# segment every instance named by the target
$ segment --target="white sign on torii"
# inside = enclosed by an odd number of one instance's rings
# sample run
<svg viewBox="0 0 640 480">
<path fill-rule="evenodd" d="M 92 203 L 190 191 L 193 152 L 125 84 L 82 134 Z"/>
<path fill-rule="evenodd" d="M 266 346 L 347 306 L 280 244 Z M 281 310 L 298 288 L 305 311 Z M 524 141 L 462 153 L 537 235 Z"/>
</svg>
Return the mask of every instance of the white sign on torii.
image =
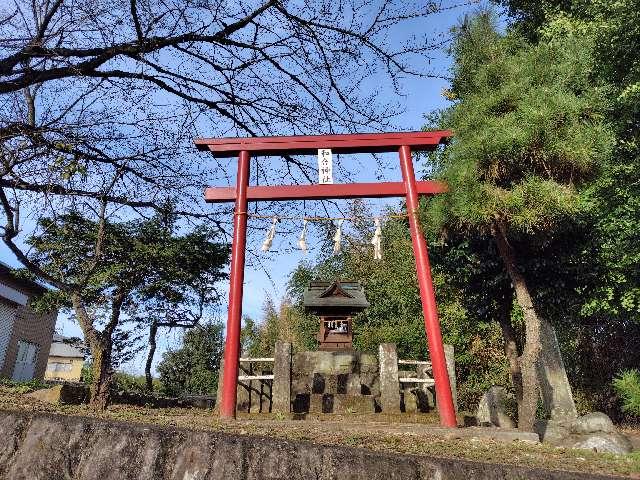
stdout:
<svg viewBox="0 0 640 480">
<path fill-rule="evenodd" d="M 318 149 L 318 164 L 319 180 L 319 184 L 333 184 L 332 161 L 332 153 L 331 149 Z"/>
</svg>

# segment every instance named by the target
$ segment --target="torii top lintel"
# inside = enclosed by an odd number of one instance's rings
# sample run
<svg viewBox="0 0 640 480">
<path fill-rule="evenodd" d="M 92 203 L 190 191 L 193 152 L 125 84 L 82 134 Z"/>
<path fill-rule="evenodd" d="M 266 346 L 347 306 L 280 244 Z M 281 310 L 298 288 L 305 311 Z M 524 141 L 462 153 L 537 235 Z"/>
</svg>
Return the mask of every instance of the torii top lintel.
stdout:
<svg viewBox="0 0 640 480">
<path fill-rule="evenodd" d="M 209 151 L 219 158 L 226 158 L 237 157 L 240 151 L 249 151 L 252 155 L 271 156 L 287 154 L 294 155 L 316 154 L 318 149 L 330 149 L 335 153 L 373 153 L 396 152 L 402 146 L 408 146 L 414 151 L 428 151 L 433 150 L 453 135 L 451 131 L 445 130 L 440 131 L 349 134 L 298 136 L 260 137 L 218 138 L 203 138 L 194 140 L 196 147 L 202 151 Z"/>
<path fill-rule="evenodd" d="M 416 151 L 431 151 L 451 137 L 453 132 L 445 131 L 326 135 L 306 136 L 258 137 L 196 139 L 195 144 L 199 150 L 209 151 L 217 157 L 227 158 L 239 156 L 240 154 L 257 156 L 307 154 L 315 154 L 320 149 L 329 148 L 335 153 L 369 153 L 396 152 L 403 147 Z M 406 184 L 399 182 L 378 182 L 372 183 L 326 184 L 269 186 L 248 186 L 246 191 L 247 201 L 310 200 L 317 200 L 333 198 L 379 198 L 404 196 L 406 192 Z M 205 190 L 205 200 L 210 203 L 227 202 L 236 201 L 238 190 L 232 187 L 210 187 Z M 435 194 L 444 192 L 448 188 L 443 183 L 435 181 L 419 181 L 414 183 L 419 194 Z"/>
</svg>

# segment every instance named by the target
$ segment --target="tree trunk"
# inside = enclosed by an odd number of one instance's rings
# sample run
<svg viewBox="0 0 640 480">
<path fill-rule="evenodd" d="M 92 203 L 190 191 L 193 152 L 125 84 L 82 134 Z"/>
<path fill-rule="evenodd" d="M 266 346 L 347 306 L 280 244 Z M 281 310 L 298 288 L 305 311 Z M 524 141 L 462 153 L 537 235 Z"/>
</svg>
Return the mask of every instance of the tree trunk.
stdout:
<svg viewBox="0 0 640 480">
<path fill-rule="evenodd" d="M 93 377 L 90 389 L 91 390 L 90 405 L 98 410 L 105 410 L 109 402 L 110 396 L 110 389 L 112 377 L 111 360 L 111 350 L 110 339 L 106 342 L 102 341 L 95 345 L 91 345 L 91 349 L 93 360 L 92 369 Z"/>
<path fill-rule="evenodd" d="M 93 320 L 87 311 L 80 295 L 74 292 L 70 296 L 76 317 L 84 334 L 85 341 L 90 348 L 93 360 L 92 369 L 92 377 L 90 405 L 99 410 L 105 410 L 109 402 L 111 381 L 113 375 L 111 362 L 112 348 L 112 339 L 113 331 L 117 325 L 124 295 L 120 294 L 113 305 L 110 321 L 102 332 L 95 329 Z"/>
<path fill-rule="evenodd" d="M 153 379 L 151 373 L 151 369 L 154 356 L 156 348 L 156 338 L 158 327 L 158 323 L 154 320 L 151 324 L 149 330 L 149 351 L 147 357 L 145 367 L 145 371 L 146 389 L 149 393 L 153 391 Z"/>
<path fill-rule="evenodd" d="M 518 303 L 522 310 L 525 324 L 525 343 L 522 354 L 519 358 L 519 363 L 522 379 L 522 398 L 518 405 L 518 428 L 527 431 L 532 431 L 536 416 L 539 391 L 539 381 L 537 371 L 537 364 L 540 356 L 541 346 L 541 322 L 534 308 L 528 286 L 525 278 L 518 269 L 515 253 L 507 238 L 505 225 L 499 221 L 493 227 L 493 234 L 502 260 L 513 285 Z"/>
<path fill-rule="evenodd" d="M 518 346 L 516 340 L 516 335 L 510 320 L 510 309 L 508 305 L 507 307 L 498 320 L 502 330 L 504 341 L 504 351 L 509 364 L 509 369 L 512 382 L 515 392 L 518 405 L 522 403 L 523 396 L 522 389 L 522 373 L 519 360 Z"/>
</svg>

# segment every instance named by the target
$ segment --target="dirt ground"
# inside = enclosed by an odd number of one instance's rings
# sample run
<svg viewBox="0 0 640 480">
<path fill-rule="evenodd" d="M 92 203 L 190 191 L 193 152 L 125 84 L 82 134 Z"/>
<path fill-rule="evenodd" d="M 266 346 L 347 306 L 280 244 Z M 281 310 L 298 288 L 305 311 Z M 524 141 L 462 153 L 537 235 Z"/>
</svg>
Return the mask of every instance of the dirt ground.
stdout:
<svg viewBox="0 0 640 480">
<path fill-rule="evenodd" d="M 236 421 L 222 421 L 209 410 L 189 409 L 157 409 L 117 405 L 110 406 L 105 412 L 97 412 L 84 405 L 58 405 L 41 402 L 27 396 L 24 391 L 10 387 L 0 386 L 0 409 L 55 413 L 105 418 L 133 423 L 153 424 L 223 432 L 245 435 L 256 435 L 308 441 L 321 444 L 345 445 L 383 451 L 388 451 L 507 464 L 513 464 L 573 471 L 623 475 L 640 480 L 640 452 L 619 456 L 608 454 L 599 454 L 592 451 L 567 449 L 517 440 L 495 440 L 479 434 L 473 428 L 445 429 L 439 427 L 437 414 L 404 415 L 386 416 L 381 414 L 369 415 L 335 415 L 329 414 L 310 416 L 301 419 L 275 414 L 241 414 Z M 624 432 L 631 436 L 636 448 L 640 448 L 640 431 L 628 428 Z"/>
</svg>

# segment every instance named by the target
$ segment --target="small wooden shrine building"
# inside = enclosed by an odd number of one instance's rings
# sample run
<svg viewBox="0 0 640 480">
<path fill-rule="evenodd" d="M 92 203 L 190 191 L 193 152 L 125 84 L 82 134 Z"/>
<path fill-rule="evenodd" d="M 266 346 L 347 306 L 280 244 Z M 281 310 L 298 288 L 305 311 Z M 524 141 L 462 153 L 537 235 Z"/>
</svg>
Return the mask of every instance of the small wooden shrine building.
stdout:
<svg viewBox="0 0 640 480">
<path fill-rule="evenodd" d="M 368 307 L 369 304 L 365 296 L 363 288 L 359 282 L 353 281 L 336 281 L 331 282 L 325 281 L 312 281 L 304 292 L 303 299 L 305 311 L 320 316 L 320 324 L 317 338 L 320 350 L 336 350 L 351 349 L 353 339 L 352 316 Z"/>
</svg>

